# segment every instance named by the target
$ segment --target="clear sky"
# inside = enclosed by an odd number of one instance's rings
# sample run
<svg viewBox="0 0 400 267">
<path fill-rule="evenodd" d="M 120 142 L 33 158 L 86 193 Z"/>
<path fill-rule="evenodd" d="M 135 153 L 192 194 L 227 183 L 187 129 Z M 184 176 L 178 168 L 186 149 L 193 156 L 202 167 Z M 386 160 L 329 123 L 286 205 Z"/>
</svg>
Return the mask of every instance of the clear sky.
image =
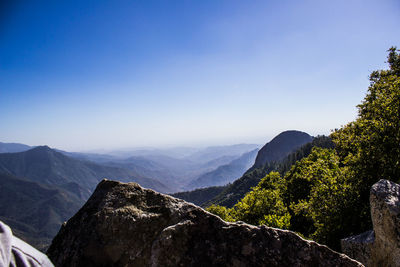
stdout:
<svg viewBox="0 0 400 267">
<path fill-rule="evenodd" d="M 365 95 L 369 83 L 368 76 L 371 71 L 386 67 L 386 50 L 392 46 L 400 46 L 400 0 L 348 0 L 338 1 L 318 0 L 268 1 L 204 0 L 180 1 L 176 0 L 144 1 L 75 0 L 59 1 L 13 1 L 3 0 L 0 9 L 0 141 L 25 143 L 31 145 L 45 144 L 62 149 L 79 151 L 100 148 L 116 148 L 142 146 L 188 146 L 245 143 L 264 143 L 283 130 L 296 129 L 305 131 L 313 135 L 326 134 L 355 118 L 357 105 Z"/>
</svg>

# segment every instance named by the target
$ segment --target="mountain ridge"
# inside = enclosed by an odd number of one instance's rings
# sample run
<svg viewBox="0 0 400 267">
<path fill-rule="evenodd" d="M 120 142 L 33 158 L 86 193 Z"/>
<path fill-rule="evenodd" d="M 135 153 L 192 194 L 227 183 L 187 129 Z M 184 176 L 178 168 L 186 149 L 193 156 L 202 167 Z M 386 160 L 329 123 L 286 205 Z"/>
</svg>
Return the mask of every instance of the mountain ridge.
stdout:
<svg viewBox="0 0 400 267">
<path fill-rule="evenodd" d="M 238 158 L 233 160 L 227 164 L 219 166 L 219 167 L 198 177 L 196 180 L 194 180 L 187 185 L 185 189 L 187 190 L 203 188 L 211 186 L 223 186 L 234 181 L 235 179 L 240 178 L 249 167 L 253 164 L 259 149 L 255 149 L 251 151 L 243 154 Z"/>
<path fill-rule="evenodd" d="M 26 180 L 22 178 L 13 176 L 8 174 L 0 173 L 0 219 L 11 226 L 15 235 L 31 244 L 39 249 L 46 249 L 54 235 L 57 233 L 61 224 L 72 216 L 85 202 L 73 194 L 61 188 L 51 185 L 46 185 L 36 182 Z"/>
<path fill-rule="evenodd" d="M 243 176 L 236 180 L 218 195 L 203 205 L 207 205 L 216 204 L 224 206 L 231 207 L 249 191 L 251 187 L 255 187 L 258 183 L 267 173 L 275 168 L 276 163 L 288 156 L 292 152 L 299 148 L 303 145 L 313 140 L 313 137 L 308 134 L 307 133 L 295 130 L 291 130 L 280 133 L 262 147 L 259 151 L 257 155 L 256 161 L 252 167 L 245 172 Z"/>
<path fill-rule="evenodd" d="M 250 170 L 261 167 L 270 162 L 278 161 L 282 159 L 295 149 L 299 147 L 304 144 L 312 141 L 313 137 L 308 134 L 307 133 L 295 130 L 289 130 L 282 132 L 276 136 L 269 142 L 264 145 L 259 151 L 254 164 Z"/>
<path fill-rule="evenodd" d="M 18 143 L 6 143 L 0 142 L 0 153 L 11 153 L 22 152 L 30 149 L 33 147 L 24 144 Z"/>
<path fill-rule="evenodd" d="M 85 197 L 88 198 L 90 194 L 94 189 L 96 184 L 102 179 L 106 177 L 128 182 L 135 181 L 141 184 L 145 187 L 150 187 L 156 190 L 166 192 L 170 191 L 167 186 L 156 180 L 138 175 L 131 171 L 120 168 L 100 165 L 92 162 L 77 159 L 69 157 L 46 146 L 39 146 L 23 152 L 13 153 L 4 153 L 0 154 L 0 172 L 6 173 L 25 178 L 32 181 L 40 182 L 46 184 L 53 184 L 59 186 L 63 186 L 72 182 L 78 184 L 86 190 Z"/>
</svg>

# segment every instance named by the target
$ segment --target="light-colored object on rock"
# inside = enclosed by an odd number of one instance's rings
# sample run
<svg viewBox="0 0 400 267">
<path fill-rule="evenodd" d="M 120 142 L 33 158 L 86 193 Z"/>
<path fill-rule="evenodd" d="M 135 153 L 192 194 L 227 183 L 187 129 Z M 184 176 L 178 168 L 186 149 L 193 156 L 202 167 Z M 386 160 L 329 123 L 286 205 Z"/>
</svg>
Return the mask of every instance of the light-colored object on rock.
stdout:
<svg viewBox="0 0 400 267">
<path fill-rule="evenodd" d="M 80 211 L 63 226 L 48 250 L 49 256 L 58 267 L 91 266 L 213 266 L 362 266 L 361 264 L 318 243 L 305 240 L 293 232 L 262 226 L 258 227 L 242 223 L 228 223 L 200 208 L 184 201 L 143 188 L 135 183 L 125 183 L 103 180 L 97 187 L 94 193 Z"/>
<path fill-rule="evenodd" d="M 47 256 L 13 235 L 11 229 L 7 225 L 0 221 L 0 267 L 54 267 L 54 266 L 47 257 Z"/>
<path fill-rule="evenodd" d="M 357 236 L 352 236 L 341 241 L 342 249 L 344 253 L 368 266 L 400 266 L 400 185 L 387 180 L 382 179 L 373 185 L 370 192 L 371 217 L 373 224 L 373 231 L 369 231 Z"/>
</svg>

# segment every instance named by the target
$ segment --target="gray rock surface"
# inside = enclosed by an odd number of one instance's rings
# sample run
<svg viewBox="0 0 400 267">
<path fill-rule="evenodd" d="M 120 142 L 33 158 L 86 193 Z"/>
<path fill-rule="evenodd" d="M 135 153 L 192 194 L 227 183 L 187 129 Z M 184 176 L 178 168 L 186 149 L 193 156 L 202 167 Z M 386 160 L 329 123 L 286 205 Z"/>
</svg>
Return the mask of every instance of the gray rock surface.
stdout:
<svg viewBox="0 0 400 267">
<path fill-rule="evenodd" d="M 373 185 L 370 192 L 371 215 L 373 224 L 373 230 L 360 235 L 347 238 L 341 241 L 342 251 L 351 257 L 356 259 L 367 266 L 400 266 L 400 185 L 383 179 Z"/>
<path fill-rule="evenodd" d="M 350 257 L 362 263 L 367 266 L 371 265 L 370 261 L 373 244 L 374 240 L 375 240 L 374 235 L 374 231 L 370 230 L 359 235 L 349 237 L 341 240 L 341 247 L 343 252 Z"/>
<path fill-rule="evenodd" d="M 257 227 L 242 223 L 228 223 L 198 207 L 181 200 L 143 188 L 135 183 L 125 183 L 103 180 L 97 187 L 94 193 L 80 211 L 63 226 L 48 250 L 48 255 L 56 266 L 199 266 L 363 266 L 345 255 L 333 251 L 327 247 L 304 239 L 292 232 L 263 226 Z"/>
<path fill-rule="evenodd" d="M 375 234 L 375 239 L 372 251 L 372 266 L 400 266 L 400 200 L 399 201 L 400 193 L 400 185 L 386 180 L 381 180 L 372 186 L 370 198 L 372 222 L 373 222 L 373 227 Z"/>
</svg>

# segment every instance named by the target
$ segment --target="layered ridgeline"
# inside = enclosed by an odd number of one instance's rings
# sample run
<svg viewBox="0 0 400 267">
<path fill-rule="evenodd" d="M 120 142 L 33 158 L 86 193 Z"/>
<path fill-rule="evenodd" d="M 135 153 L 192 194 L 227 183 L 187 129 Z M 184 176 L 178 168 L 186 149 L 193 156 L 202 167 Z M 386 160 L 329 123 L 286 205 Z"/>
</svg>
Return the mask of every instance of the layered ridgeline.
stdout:
<svg viewBox="0 0 400 267">
<path fill-rule="evenodd" d="M 256 149 L 258 149 L 259 145 L 249 144 L 235 144 L 237 145 L 217 146 L 196 149 L 184 148 L 156 149 L 124 151 L 110 151 L 109 154 L 101 154 L 68 152 L 60 151 L 64 154 L 71 157 L 88 160 L 98 164 L 116 167 L 130 170 L 144 177 L 151 177 L 169 186 L 175 192 L 195 188 L 188 185 L 205 174 L 215 172 L 215 175 L 220 174 L 220 179 L 231 180 L 240 177 L 247 168 L 242 166 L 254 159 L 247 159 L 245 154 Z M 220 184 L 217 179 L 213 180 L 206 186 L 214 186 Z M 231 167 L 226 167 L 221 170 L 216 170 L 222 166 L 231 164 Z M 234 166 L 232 166 L 232 161 L 236 161 Z M 194 182 L 193 186 L 197 187 Z"/>
<path fill-rule="evenodd" d="M 235 181 L 230 185 L 221 193 L 209 202 L 225 206 L 232 206 L 248 192 L 250 188 L 257 185 L 258 183 L 271 168 L 275 168 L 279 162 L 280 162 L 291 153 L 305 144 L 312 141 L 312 137 L 306 133 L 299 131 L 285 131 L 276 136 L 272 140 L 262 147 L 258 153 L 254 164 L 243 176 Z"/>
<path fill-rule="evenodd" d="M 291 153 L 305 144 L 312 141 L 313 137 L 306 133 L 300 131 L 296 131 L 288 131 L 282 132 L 261 148 L 257 155 L 255 163 L 243 176 L 235 181 L 230 185 L 221 193 L 209 202 L 208 204 L 212 203 L 229 207 L 233 206 L 240 199 L 253 187 L 257 185 L 260 180 L 272 169 L 275 169 L 277 165 Z"/>
<path fill-rule="evenodd" d="M 1 194 L 0 219 L 8 223 L 15 231 L 17 235 L 40 249 L 46 248 L 62 223 L 75 213 L 91 194 L 95 186 L 101 179 L 106 178 L 127 182 L 136 182 L 144 187 L 153 189 L 160 192 L 173 192 L 184 186 L 203 174 L 217 169 L 222 165 L 227 164 L 240 158 L 242 154 L 254 149 L 255 145 L 239 145 L 219 147 L 212 147 L 196 151 L 182 158 L 175 158 L 162 154 L 156 154 L 152 151 L 128 154 L 127 159 L 114 155 L 86 153 L 67 152 L 43 146 L 32 147 L 21 144 L 0 143 L 0 149 L 7 153 L 0 153 L 0 172 L 2 181 Z M 205 158 L 198 160 L 201 156 Z"/>
<path fill-rule="evenodd" d="M 181 192 L 172 194 L 172 196 L 183 199 L 187 201 L 203 207 L 207 207 L 213 204 L 217 204 L 220 199 L 230 198 L 229 205 L 226 206 L 233 206 L 243 196 L 250 191 L 254 184 L 256 184 L 267 174 L 272 171 L 277 171 L 282 174 L 286 173 L 291 167 L 295 163 L 303 158 L 308 156 L 311 152 L 312 148 L 316 147 L 327 148 L 333 148 L 334 144 L 330 138 L 325 136 L 318 136 L 289 154 L 281 160 L 268 163 L 261 167 L 248 170 L 242 177 L 238 179 L 232 184 L 227 184 L 223 186 L 215 186 L 197 189 L 190 191 Z"/>
<path fill-rule="evenodd" d="M 232 182 L 243 175 L 244 172 L 253 164 L 255 159 L 257 155 L 258 149 L 255 149 L 243 155 L 227 164 L 220 166 L 216 169 L 212 171 L 206 173 L 200 176 L 196 179 L 188 184 L 185 188 L 188 190 L 196 188 L 203 188 L 211 186 L 222 186 Z"/>
<path fill-rule="evenodd" d="M 46 146 L 40 146 L 23 152 L 13 153 L 4 153 L 0 154 L 1 193 L 0 218 L 12 227 L 18 236 L 40 249 L 48 246 L 52 238 L 57 232 L 61 224 L 76 212 L 91 194 L 100 180 L 106 177 L 127 182 L 134 181 L 148 188 L 152 188 L 161 192 L 171 192 L 170 188 L 155 179 L 140 176 L 132 171 L 126 169 L 101 165 L 92 162 L 80 160 L 66 156 Z"/>
<path fill-rule="evenodd" d="M 203 206 L 209 206 L 213 204 L 222 205 L 222 206 L 231 207 L 237 203 L 240 199 L 244 197 L 246 193 L 250 191 L 252 187 L 256 186 L 261 180 L 266 175 L 272 171 L 276 171 L 282 174 L 286 173 L 290 169 L 293 164 L 310 154 L 313 147 L 332 148 L 334 145 L 331 139 L 325 136 L 318 136 L 311 141 L 295 148 L 292 151 L 281 158 L 274 161 L 268 161 L 259 167 L 253 167 L 246 172 L 243 176 L 231 184 L 218 195 L 213 198 L 209 201 L 203 204 Z"/>
<path fill-rule="evenodd" d="M 24 144 L 16 143 L 6 143 L 0 142 L 0 153 L 11 153 L 22 152 L 30 149 L 33 147 Z"/>
<path fill-rule="evenodd" d="M 46 146 L 40 146 L 24 152 L 0 154 L 0 172 L 14 175 L 19 177 L 23 177 L 28 180 L 45 184 L 60 186 L 86 200 L 90 195 L 99 181 L 106 177 L 127 182 L 132 181 L 136 182 L 146 187 L 154 189 L 161 192 L 169 192 L 172 190 L 157 180 L 141 176 L 130 170 L 121 168 L 102 165 L 69 157 Z"/>
</svg>

